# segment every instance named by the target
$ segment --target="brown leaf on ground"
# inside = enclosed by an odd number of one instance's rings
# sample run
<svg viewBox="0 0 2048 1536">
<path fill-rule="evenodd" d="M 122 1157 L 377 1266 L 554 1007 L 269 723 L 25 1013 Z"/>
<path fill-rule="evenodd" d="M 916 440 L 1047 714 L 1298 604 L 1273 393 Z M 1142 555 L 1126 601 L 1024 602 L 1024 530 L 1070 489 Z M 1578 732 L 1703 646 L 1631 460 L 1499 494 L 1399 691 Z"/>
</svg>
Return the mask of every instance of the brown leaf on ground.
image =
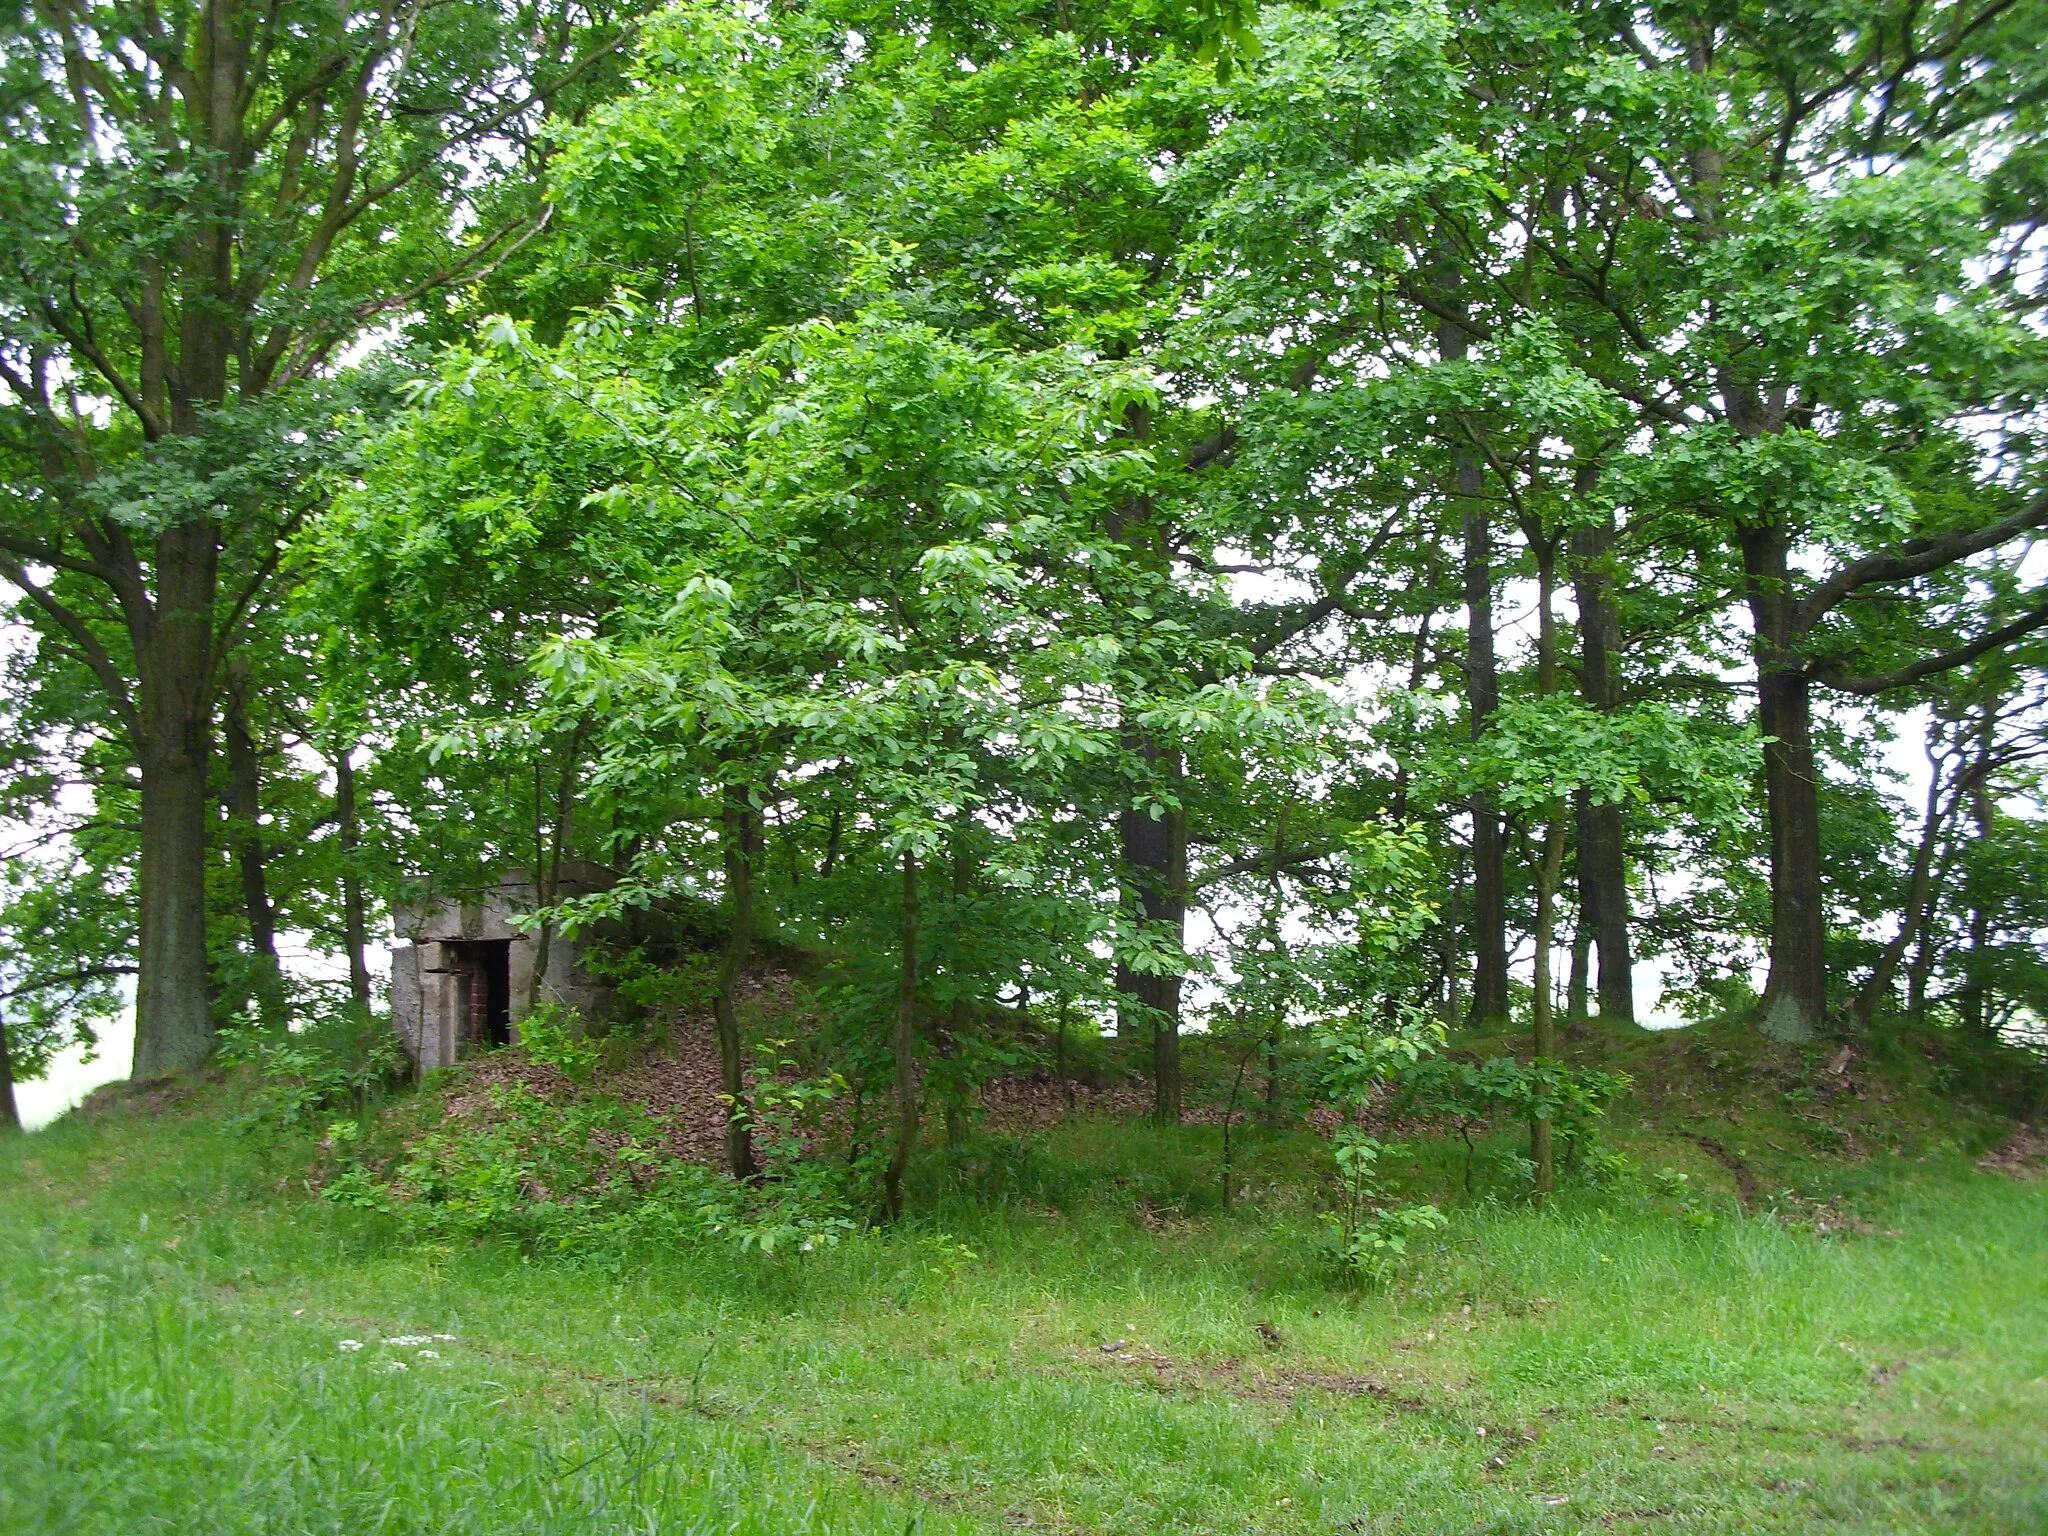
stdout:
<svg viewBox="0 0 2048 1536">
<path fill-rule="evenodd" d="M 2021 1127 L 1998 1148 L 1979 1159 L 1976 1165 L 1981 1171 L 2022 1179 L 2038 1179 L 2048 1167 L 2048 1134 L 2028 1127 Z"/>
</svg>

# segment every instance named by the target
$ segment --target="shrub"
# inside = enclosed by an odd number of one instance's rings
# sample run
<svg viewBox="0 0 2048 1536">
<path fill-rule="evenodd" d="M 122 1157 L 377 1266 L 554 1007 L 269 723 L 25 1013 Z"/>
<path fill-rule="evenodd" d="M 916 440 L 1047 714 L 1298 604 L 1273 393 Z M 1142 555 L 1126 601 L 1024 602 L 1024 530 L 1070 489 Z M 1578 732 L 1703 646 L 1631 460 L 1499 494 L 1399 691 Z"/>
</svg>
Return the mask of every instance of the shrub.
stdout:
<svg viewBox="0 0 2048 1536">
<path fill-rule="evenodd" d="M 339 1111 L 360 1115 L 389 1087 L 403 1080 L 410 1066 L 393 1032 L 380 1020 L 351 1013 L 293 1029 L 239 1023 L 221 1030 L 217 1059 L 223 1067 L 245 1069 L 253 1086 L 244 1112 L 229 1122 L 238 1132 L 304 1130 Z"/>
<path fill-rule="evenodd" d="M 1334 1149 L 1339 1191 L 1338 1209 L 1325 1216 L 1334 1228 L 1334 1256 L 1340 1267 L 1374 1281 L 1383 1281 L 1408 1250 L 1410 1239 L 1445 1228 L 1448 1220 L 1437 1206 L 1425 1203 L 1398 1205 L 1387 1200 L 1382 1162 L 1409 1150 L 1400 1143 L 1386 1143 L 1348 1126 L 1337 1133 Z"/>
<path fill-rule="evenodd" d="M 518 1024 L 519 1042 L 529 1059 L 558 1068 L 573 1084 L 586 1085 L 593 1081 L 603 1053 L 603 1043 L 588 1034 L 579 1015 L 556 1000 L 541 1000 Z"/>
<path fill-rule="evenodd" d="M 325 1192 L 335 1203 L 377 1205 L 423 1236 L 501 1236 L 552 1252 L 714 1240 L 766 1255 L 834 1244 L 854 1226 L 845 1180 L 833 1165 L 793 1163 L 759 1184 L 744 1184 L 677 1157 L 666 1148 L 663 1122 L 639 1104 L 589 1091 L 559 1102 L 514 1082 L 492 1087 L 488 1111 L 419 1138 L 404 1154 L 388 1181 L 380 1181 L 348 1160 Z"/>
</svg>

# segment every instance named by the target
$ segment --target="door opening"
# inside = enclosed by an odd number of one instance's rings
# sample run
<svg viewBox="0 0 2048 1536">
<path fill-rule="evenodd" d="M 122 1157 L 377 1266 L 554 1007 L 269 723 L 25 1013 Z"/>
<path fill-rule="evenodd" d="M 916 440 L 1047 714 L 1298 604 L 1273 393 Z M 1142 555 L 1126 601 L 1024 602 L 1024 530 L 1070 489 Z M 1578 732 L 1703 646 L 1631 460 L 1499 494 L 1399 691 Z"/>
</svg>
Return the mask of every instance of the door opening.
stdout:
<svg viewBox="0 0 2048 1536">
<path fill-rule="evenodd" d="M 488 1048 L 510 1043 L 510 1009 L 509 940 L 460 941 L 451 945 L 464 975 L 463 1020 L 464 1044 Z"/>
</svg>

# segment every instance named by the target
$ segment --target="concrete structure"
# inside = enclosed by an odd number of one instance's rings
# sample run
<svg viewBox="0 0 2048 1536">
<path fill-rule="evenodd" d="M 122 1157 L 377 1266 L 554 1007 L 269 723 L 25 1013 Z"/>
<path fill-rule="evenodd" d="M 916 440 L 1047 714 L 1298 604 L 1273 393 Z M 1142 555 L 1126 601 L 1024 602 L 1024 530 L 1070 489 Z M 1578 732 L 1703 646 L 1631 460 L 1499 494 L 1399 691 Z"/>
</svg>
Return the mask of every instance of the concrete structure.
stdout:
<svg viewBox="0 0 2048 1536">
<path fill-rule="evenodd" d="M 538 937 L 512 925 L 511 918 L 534 912 L 540 901 L 528 871 L 511 871 L 494 885 L 445 894 L 398 910 L 395 923 L 400 944 L 392 949 L 391 1004 L 395 1028 L 419 1072 L 450 1065 L 470 1050 L 512 1042 L 535 1000 L 534 975 L 539 954 Z M 604 1015 L 612 1001 L 608 987 L 582 967 L 584 943 L 552 935 L 537 998 L 559 1002 L 592 1019 Z M 599 865 L 565 865 L 558 880 L 557 899 L 607 888 L 615 877 Z"/>
</svg>

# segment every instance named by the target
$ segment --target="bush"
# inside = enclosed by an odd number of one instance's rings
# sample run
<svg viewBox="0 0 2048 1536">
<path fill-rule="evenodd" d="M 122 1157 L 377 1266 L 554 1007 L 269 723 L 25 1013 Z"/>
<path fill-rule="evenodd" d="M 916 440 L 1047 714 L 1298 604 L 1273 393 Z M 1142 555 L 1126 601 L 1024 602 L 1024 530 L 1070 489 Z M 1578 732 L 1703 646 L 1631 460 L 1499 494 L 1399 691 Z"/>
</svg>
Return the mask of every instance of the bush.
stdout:
<svg viewBox="0 0 2048 1536">
<path fill-rule="evenodd" d="M 589 1036 L 578 1014 L 553 999 L 541 1001 L 518 1023 L 519 1044 L 531 1060 L 558 1068 L 573 1084 L 588 1085 L 595 1077 L 604 1049 L 602 1042 Z"/>
<path fill-rule="evenodd" d="M 335 1203 L 376 1206 L 424 1236 L 504 1237 L 552 1252 L 714 1240 L 764 1254 L 810 1250 L 837 1242 L 853 1225 L 847 1180 L 834 1164 L 786 1163 L 777 1176 L 749 1185 L 683 1160 L 666 1149 L 663 1123 L 645 1108 L 606 1094 L 583 1092 L 564 1102 L 545 1097 L 522 1083 L 494 1085 L 486 1112 L 421 1137 L 402 1155 L 388 1180 L 380 1180 L 351 1155 L 355 1140 L 336 1127 L 341 1167 L 324 1192 Z"/>
<path fill-rule="evenodd" d="M 1434 1204 L 1391 1204 L 1387 1199 L 1381 1163 L 1408 1150 L 1403 1144 L 1383 1142 L 1349 1126 L 1337 1132 L 1334 1149 L 1340 1195 L 1338 1209 L 1325 1216 L 1334 1229 L 1334 1256 L 1340 1267 L 1374 1281 L 1384 1280 L 1407 1251 L 1411 1239 L 1447 1227 L 1445 1214 Z"/>
<path fill-rule="evenodd" d="M 295 1029 L 241 1023 L 222 1029 L 216 1058 L 222 1066 L 246 1070 L 253 1086 L 245 1111 L 229 1122 L 239 1132 L 307 1130 L 341 1110 L 359 1116 L 388 1089 L 404 1080 L 410 1065 L 396 1037 L 385 1022 L 351 1011 Z"/>
<path fill-rule="evenodd" d="M 1452 1121 L 1466 1146 L 1465 1178 L 1469 1190 L 1473 1152 L 1471 1128 L 1496 1113 L 1550 1120 L 1564 1167 L 1604 1177 L 1613 1162 L 1598 1146 L 1597 1127 L 1609 1103 L 1627 1091 L 1631 1081 L 1626 1074 L 1568 1067 L 1550 1060 L 1524 1064 L 1511 1057 L 1497 1056 L 1478 1062 L 1442 1056 L 1424 1056 L 1402 1065 L 1392 1076 L 1397 1111 Z M 1533 1164 L 1527 1174 L 1533 1182 Z"/>
</svg>

